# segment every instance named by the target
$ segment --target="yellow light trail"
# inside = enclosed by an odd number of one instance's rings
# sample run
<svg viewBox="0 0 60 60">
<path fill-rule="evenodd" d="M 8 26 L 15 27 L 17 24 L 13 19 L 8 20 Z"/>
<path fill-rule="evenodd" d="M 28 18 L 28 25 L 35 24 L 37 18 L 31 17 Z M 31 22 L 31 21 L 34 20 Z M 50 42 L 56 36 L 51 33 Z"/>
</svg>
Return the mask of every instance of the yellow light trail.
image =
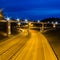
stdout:
<svg viewBox="0 0 60 60">
<path fill-rule="evenodd" d="M 15 40 L 14 39 L 12 39 L 12 42 L 11 41 L 6 43 L 8 43 L 8 46 L 5 44 L 5 46 L 3 45 L 0 46 L 1 49 L 1 46 L 4 46 L 5 47 L 4 50 L 3 49 L 1 50 L 2 53 L 4 51 L 6 52 L 0 55 L 0 60 L 57 60 L 57 59 L 50 45 L 49 44 L 46 38 L 44 37 L 45 36 L 40 33 L 41 33 L 33 30 L 30 30 L 31 36 L 28 41 L 28 37 L 24 37 L 23 34 L 22 35 L 23 37 L 18 36 L 18 37 L 17 36 Z M 5 51 L 9 47 L 12 46 L 10 49 L 8 49 L 8 51 Z M 24 33 L 24 35 L 27 35 L 27 32 L 23 32 Z M 24 44 L 23 47 L 22 44 Z M 21 49 L 20 47 L 22 47 Z M 12 44 L 13 44 L 13 47 Z M 22 40 L 24 40 L 22 41 Z M 17 43 L 17 44 L 16 44 Z M 24 43 L 25 43 L 25 44 Z M 14 45 L 15 44 L 15 45 Z M 18 50 L 18 51 L 17 51 Z M 17 52 L 16 52 L 17 51 Z"/>
</svg>

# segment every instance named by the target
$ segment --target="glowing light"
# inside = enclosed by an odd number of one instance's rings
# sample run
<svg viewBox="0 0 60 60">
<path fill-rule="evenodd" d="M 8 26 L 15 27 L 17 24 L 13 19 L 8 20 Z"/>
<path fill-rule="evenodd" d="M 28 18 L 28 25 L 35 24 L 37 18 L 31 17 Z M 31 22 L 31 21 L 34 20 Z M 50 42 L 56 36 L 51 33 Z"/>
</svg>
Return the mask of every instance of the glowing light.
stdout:
<svg viewBox="0 0 60 60">
<path fill-rule="evenodd" d="M 58 24 L 58 22 L 55 22 L 55 24 Z"/>
<path fill-rule="evenodd" d="M 20 25 L 20 22 L 17 24 Z"/>
<path fill-rule="evenodd" d="M 25 18 L 25 22 L 28 23 L 28 20 L 26 19 Z"/>
<path fill-rule="evenodd" d="M 31 23 L 28 24 L 31 25 Z"/>
<path fill-rule="evenodd" d="M 10 20 L 10 18 L 8 17 L 5 19 Z"/>
<path fill-rule="evenodd" d="M 17 18 L 17 22 L 18 21 L 21 19 Z"/>
<path fill-rule="evenodd" d="M 54 29 L 56 26 L 55 22 L 53 25 Z"/>
<path fill-rule="evenodd" d="M 41 20 L 36 21 L 39 23 L 40 21 Z"/>
</svg>

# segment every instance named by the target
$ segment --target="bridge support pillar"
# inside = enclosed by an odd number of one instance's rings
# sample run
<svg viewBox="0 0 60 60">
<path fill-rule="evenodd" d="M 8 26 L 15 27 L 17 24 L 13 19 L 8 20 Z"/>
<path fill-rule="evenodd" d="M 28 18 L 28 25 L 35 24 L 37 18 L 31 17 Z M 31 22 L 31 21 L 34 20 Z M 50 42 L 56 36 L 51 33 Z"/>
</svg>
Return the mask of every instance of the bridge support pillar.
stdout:
<svg viewBox="0 0 60 60">
<path fill-rule="evenodd" d="M 17 24 L 18 28 L 18 32 L 20 32 L 20 21 L 18 21 Z"/>
<path fill-rule="evenodd" d="M 43 32 L 44 30 L 44 23 L 42 23 L 42 26 L 40 32 Z"/>
<path fill-rule="evenodd" d="M 7 36 L 10 36 L 11 34 L 11 24 L 9 20 L 7 23 Z"/>
</svg>

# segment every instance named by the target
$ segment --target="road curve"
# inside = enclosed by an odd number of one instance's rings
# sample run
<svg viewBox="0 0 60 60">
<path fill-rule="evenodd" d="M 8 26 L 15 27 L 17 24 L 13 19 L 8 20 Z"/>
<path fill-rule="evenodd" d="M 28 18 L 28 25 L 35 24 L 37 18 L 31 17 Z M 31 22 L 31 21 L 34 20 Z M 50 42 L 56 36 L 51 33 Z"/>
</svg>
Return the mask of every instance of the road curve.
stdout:
<svg viewBox="0 0 60 60">
<path fill-rule="evenodd" d="M 2 44 L 0 43 L 0 60 L 57 60 L 57 59 L 52 49 L 49 44 L 46 38 L 41 33 L 33 30 L 30 30 L 30 32 L 28 36 L 26 36 L 27 31 L 26 33 L 25 32 L 22 35 L 17 36 L 16 38 L 14 38 L 11 40 L 7 42 L 4 42 L 4 44 Z M 31 35 L 31 36 L 30 35 Z M 30 37 L 29 36 L 30 36 Z"/>
</svg>

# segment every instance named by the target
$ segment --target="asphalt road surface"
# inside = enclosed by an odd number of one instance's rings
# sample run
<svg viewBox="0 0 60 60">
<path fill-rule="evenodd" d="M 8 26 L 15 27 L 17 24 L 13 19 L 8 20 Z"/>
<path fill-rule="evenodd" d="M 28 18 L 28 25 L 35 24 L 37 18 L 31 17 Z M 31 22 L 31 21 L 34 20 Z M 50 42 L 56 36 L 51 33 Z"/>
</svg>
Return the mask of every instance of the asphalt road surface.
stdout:
<svg viewBox="0 0 60 60">
<path fill-rule="evenodd" d="M 46 38 L 39 32 L 32 30 L 31 29 L 29 35 L 27 31 L 23 32 L 15 37 L 14 37 L 10 39 L 0 43 L 0 60 L 57 60 L 57 59 L 53 51 Z"/>
</svg>

